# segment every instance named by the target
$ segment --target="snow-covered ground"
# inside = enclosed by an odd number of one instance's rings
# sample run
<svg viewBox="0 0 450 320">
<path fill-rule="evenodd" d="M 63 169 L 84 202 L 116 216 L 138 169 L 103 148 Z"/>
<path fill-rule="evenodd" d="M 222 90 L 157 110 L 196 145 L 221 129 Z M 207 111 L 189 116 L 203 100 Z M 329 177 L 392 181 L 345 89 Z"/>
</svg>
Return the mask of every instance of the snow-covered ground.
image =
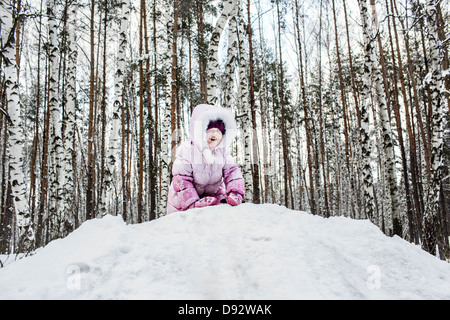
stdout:
<svg viewBox="0 0 450 320">
<path fill-rule="evenodd" d="M 87 222 L 66 238 L 54 241 L 34 255 L 11 263 L 0 271 L 0 299 L 243 299 L 450 299 L 450 264 L 433 257 L 416 246 L 396 237 L 386 237 L 378 228 L 367 221 L 357 221 L 341 217 L 327 219 L 273 205 L 244 204 L 234 208 L 224 205 L 169 215 L 158 220 L 137 225 L 126 225 L 120 217 L 109 216 Z"/>
</svg>

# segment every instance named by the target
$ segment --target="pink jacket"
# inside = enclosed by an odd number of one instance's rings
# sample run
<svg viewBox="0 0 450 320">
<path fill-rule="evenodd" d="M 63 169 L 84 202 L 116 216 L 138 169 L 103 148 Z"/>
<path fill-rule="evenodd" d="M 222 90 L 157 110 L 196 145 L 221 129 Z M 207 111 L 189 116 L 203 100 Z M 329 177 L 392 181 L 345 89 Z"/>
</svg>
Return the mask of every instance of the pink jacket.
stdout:
<svg viewBox="0 0 450 320">
<path fill-rule="evenodd" d="M 226 199 L 228 194 L 232 192 L 245 196 L 245 183 L 241 172 L 232 156 L 227 152 L 237 133 L 236 121 L 230 110 L 209 105 L 199 105 L 194 110 L 190 122 L 190 140 L 183 142 L 178 148 L 172 170 L 173 178 L 169 189 L 167 207 L 167 214 L 186 210 L 199 199 L 208 196 L 214 197 L 219 201 Z M 208 147 L 206 139 L 206 130 L 210 120 L 221 120 L 225 123 L 226 131 L 221 142 L 214 150 Z"/>
</svg>

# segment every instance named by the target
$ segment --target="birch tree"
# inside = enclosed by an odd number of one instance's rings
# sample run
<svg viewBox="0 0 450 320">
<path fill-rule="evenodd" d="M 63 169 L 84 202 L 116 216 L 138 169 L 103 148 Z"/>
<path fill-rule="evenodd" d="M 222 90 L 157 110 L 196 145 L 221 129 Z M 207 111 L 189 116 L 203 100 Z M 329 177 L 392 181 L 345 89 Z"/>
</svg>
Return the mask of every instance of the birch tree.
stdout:
<svg viewBox="0 0 450 320">
<path fill-rule="evenodd" d="M 175 79 L 172 79 L 172 72 L 166 72 L 165 93 L 165 108 L 162 131 L 161 152 L 161 189 L 160 187 L 161 196 L 159 206 L 159 212 L 163 215 L 166 211 L 167 199 L 167 195 L 170 183 L 172 153 L 175 150 L 171 150 L 172 140 L 171 123 L 176 120 L 172 118 L 171 108 L 172 100 L 172 83 Z M 172 70 L 172 56 L 171 58 L 173 41 L 173 22 L 171 19 L 173 8 L 172 2 L 167 0 L 164 2 L 163 15 L 163 21 L 165 21 L 166 32 L 167 31 L 165 44 L 164 69 L 167 70 Z"/>
<path fill-rule="evenodd" d="M 238 6 L 234 6 L 230 14 L 227 49 L 227 61 L 225 67 L 225 71 L 223 77 L 225 82 L 223 86 L 223 104 L 226 106 L 232 106 L 234 102 L 234 83 L 236 67 L 236 62 L 238 55 L 238 24 L 237 20 L 238 16 Z"/>
<path fill-rule="evenodd" d="M 74 199 L 75 189 L 74 180 L 73 161 L 75 152 L 74 148 L 75 134 L 75 111 L 77 94 L 76 93 L 76 79 L 78 51 L 76 42 L 77 10 L 78 4 L 76 0 L 66 3 L 69 20 L 67 30 L 68 46 L 68 57 L 66 95 L 65 120 L 64 145 L 64 160 L 62 176 L 63 196 L 63 207 L 62 212 L 64 216 L 64 221 L 61 225 L 61 234 L 65 235 L 71 232 L 75 228 L 76 214 L 74 207 Z"/>
<path fill-rule="evenodd" d="M 247 0 L 247 30 L 249 53 L 248 57 L 249 65 L 249 98 L 252 126 L 252 131 L 253 135 L 252 140 L 252 163 L 251 161 L 252 169 L 253 195 L 253 203 L 260 203 L 260 183 L 258 147 L 257 125 L 256 118 L 255 88 L 254 62 L 253 43 L 253 33 L 251 19 L 250 0 Z"/>
<path fill-rule="evenodd" d="M 437 8 L 439 1 L 433 0 L 428 0 L 425 9 L 427 24 L 426 30 L 430 49 L 430 70 L 425 80 L 428 84 L 431 93 L 432 113 L 432 127 L 433 129 L 431 137 L 431 183 L 429 187 L 424 217 L 424 249 L 432 254 L 436 254 L 436 244 L 440 249 L 441 259 L 448 258 L 449 254 L 448 239 L 440 235 L 441 222 L 439 218 L 441 211 L 440 206 L 440 202 L 442 183 L 443 161 L 443 152 L 444 142 L 443 138 L 446 118 L 446 111 L 444 111 L 444 97 L 442 93 L 443 83 L 442 63 L 443 55 L 442 43 L 439 39 L 438 33 Z"/>
<path fill-rule="evenodd" d="M 87 160 L 87 183 L 86 206 L 86 219 L 90 219 L 95 218 L 95 169 L 94 146 L 94 110 L 95 88 L 95 22 L 94 24 L 95 16 L 95 1 L 92 0 L 90 4 L 90 62 L 89 60 L 90 68 L 89 100 L 89 114 L 88 137 Z"/>
<path fill-rule="evenodd" d="M 309 107 L 307 99 L 307 91 L 305 77 L 306 79 L 306 73 L 303 61 L 303 49 L 302 42 L 300 36 L 300 24 L 299 20 L 300 12 L 299 7 L 298 0 L 295 0 L 295 22 L 294 24 L 296 32 L 297 38 L 298 55 L 299 67 L 299 75 L 300 81 L 299 85 L 301 93 L 301 105 L 303 109 L 303 114 L 306 138 L 307 160 L 309 176 L 309 195 L 310 209 L 312 214 L 316 214 L 316 209 L 315 190 L 313 176 L 312 153 L 312 142 L 309 123 L 310 115 Z"/>
<path fill-rule="evenodd" d="M 145 146 L 144 135 L 144 76 L 144 59 L 143 55 L 144 43 L 144 23 L 145 25 L 144 19 L 146 19 L 146 0 L 140 0 L 140 12 L 139 35 L 139 130 L 138 134 L 139 138 L 138 153 L 138 190 L 137 205 L 138 223 L 142 223 L 143 209 L 143 190 L 144 182 L 143 184 L 144 172 L 144 150 Z"/>
<path fill-rule="evenodd" d="M 9 137 L 8 141 L 9 167 L 11 190 L 14 207 L 10 209 L 15 212 L 16 222 L 18 230 L 18 252 L 30 252 L 34 247 L 35 236 L 27 199 L 26 183 L 23 166 L 24 156 L 24 136 L 21 123 L 21 108 L 19 100 L 18 67 L 16 63 L 16 40 L 15 35 L 16 27 L 21 14 L 17 10 L 16 3 L 6 2 L 0 3 L 1 33 L 1 49 L 3 57 L 5 82 L 8 112 L 8 116 L 10 121 L 8 128 Z"/>
<path fill-rule="evenodd" d="M 47 223 L 50 239 L 56 238 L 59 231 L 59 226 L 62 214 L 60 205 L 60 201 L 62 196 L 62 184 L 61 182 L 63 157 L 62 134 L 62 115 L 58 97 L 59 92 L 58 88 L 59 80 L 59 54 L 58 31 L 58 22 L 56 18 L 57 3 L 53 0 L 49 0 L 47 4 L 48 25 L 49 35 L 49 95 L 48 99 L 49 103 L 50 121 L 49 160 L 50 160 L 49 173 L 49 210 Z"/>
<path fill-rule="evenodd" d="M 126 72 L 126 50 L 128 42 L 128 32 L 130 9 L 129 0 L 120 1 L 119 8 L 120 8 L 119 41 L 117 59 L 117 67 L 115 73 L 113 112 L 110 129 L 110 139 L 107 158 L 108 171 L 105 177 L 105 191 L 108 196 L 107 205 L 112 211 L 117 213 L 119 209 L 120 198 L 120 192 L 123 181 L 122 182 L 120 173 L 121 155 L 121 120 L 122 110 L 124 103 L 124 76 Z"/>
<path fill-rule="evenodd" d="M 390 228 L 389 235 L 395 235 L 402 236 L 402 230 L 399 211 L 398 191 L 395 168 L 394 147 L 392 134 L 392 130 L 388 113 L 388 107 L 386 95 L 383 84 L 383 76 L 381 71 L 379 58 L 376 53 L 375 46 L 366 46 L 366 50 L 372 50 L 367 54 L 370 54 L 370 60 L 366 61 L 366 63 L 370 61 L 373 75 L 373 84 L 375 88 L 375 100 L 381 122 L 382 149 L 385 161 L 381 161 L 386 164 L 386 179 L 388 183 L 388 187 L 390 199 L 388 209 L 392 221 L 388 221 L 392 224 Z M 372 28 L 371 26 L 372 34 L 371 38 L 374 42 L 378 31 L 378 24 L 375 10 L 373 8 L 372 23 Z M 363 25 L 369 25 L 368 21 Z M 374 8 L 376 3 L 372 2 Z"/>
<path fill-rule="evenodd" d="M 372 219 L 374 215 L 374 204 L 373 181 L 371 162 L 371 149 L 369 125 L 369 112 L 370 96 L 371 63 L 371 53 L 373 50 L 373 41 L 370 37 L 369 14 L 369 8 L 366 0 L 358 0 L 362 23 L 365 53 L 364 69 L 363 90 L 361 93 L 362 99 L 360 106 L 360 115 L 361 121 L 360 136 L 362 163 L 363 161 L 362 169 L 364 208 L 365 214 L 367 218 Z"/>
<path fill-rule="evenodd" d="M 230 17 L 233 8 L 238 4 L 235 2 L 240 0 L 227 0 L 223 2 L 224 6 L 221 14 L 216 23 L 211 39 L 209 47 L 209 62 L 208 67 L 207 90 L 207 100 L 209 104 L 214 104 L 218 102 L 217 89 L 218 67 L 219 66 L 218 57 L 218 48 L 220 39 L 223 31 Z"/>
<path fill-rule="evenodd" d="M 234 6 L 237 8 L 237 22 L 235 32 L 237 32 L 238 48 L 238 73 L 237 90 L 239 98 L 238 101 L 238 111 L 242 118 L 241 119 L 243 135 L 243 142 L 244 146 L 243 150 L 244 154 L 244 160 L 242 169 L 245 181 L 247 182 L 246 195 L 247 200 L 253 200 L 253 185 L 248 183 L 252 180 L 252 133 L 252 126 L 250 121 L 251 111 L 249 91 L 249 79 L 247 69 L 249 58 L 245 44 L 245 40 L 242 7 L 242 0 L 235 0 Z"/>
</svg>

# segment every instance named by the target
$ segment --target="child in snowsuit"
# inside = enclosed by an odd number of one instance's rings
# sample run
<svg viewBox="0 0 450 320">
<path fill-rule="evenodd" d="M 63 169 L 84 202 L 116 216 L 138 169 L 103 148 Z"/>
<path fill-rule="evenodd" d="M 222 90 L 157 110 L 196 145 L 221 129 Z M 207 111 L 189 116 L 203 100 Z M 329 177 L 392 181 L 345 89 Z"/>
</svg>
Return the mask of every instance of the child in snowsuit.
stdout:
<svg viewBox="0 0 450 320">
<path fill-rule="evenodd" d="M 232 113 L 227 109 L 210 105 L 199 105 L 194 109 L 190 121 L 190 140 L 183 142 L 178 148 L 172 170 L 173 178 L 169 189 L 167 207 L 167 213 L 171 213 L 196 208 L 216 205 L 222 202 L 234 206 L 239 205 L 245 196 L 245 184 L 241 171 L 237 166 L 233 157 L 227 151 L 237 133 L 236 122 Z"/>
</svg>

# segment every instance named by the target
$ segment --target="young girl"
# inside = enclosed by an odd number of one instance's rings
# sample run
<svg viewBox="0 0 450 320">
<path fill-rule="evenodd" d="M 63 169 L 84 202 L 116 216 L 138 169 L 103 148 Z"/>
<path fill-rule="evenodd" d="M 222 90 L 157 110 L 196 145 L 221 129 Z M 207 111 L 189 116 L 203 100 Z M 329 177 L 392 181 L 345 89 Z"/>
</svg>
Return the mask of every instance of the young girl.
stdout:
<svg viewBox="0 0 450 320">
<path fill-rule="evenodd" d="M 183 142 L 178 148 L 172 170 L 173 178 L 169 190 L 167 208 L 167 213 L 171 213 L 196 208 L 216 205 L 222 202 L 234 206 L 239 205 L 245 196 L 245 183 L 241 172 L 232 156 L 228 154 L 228 149 L 237 133 L 236 122 L 231 112 L 225 108 L 208 105 L 199 105 L 194 109 L 190 121 L 190 140 Z"/>
</svg>

